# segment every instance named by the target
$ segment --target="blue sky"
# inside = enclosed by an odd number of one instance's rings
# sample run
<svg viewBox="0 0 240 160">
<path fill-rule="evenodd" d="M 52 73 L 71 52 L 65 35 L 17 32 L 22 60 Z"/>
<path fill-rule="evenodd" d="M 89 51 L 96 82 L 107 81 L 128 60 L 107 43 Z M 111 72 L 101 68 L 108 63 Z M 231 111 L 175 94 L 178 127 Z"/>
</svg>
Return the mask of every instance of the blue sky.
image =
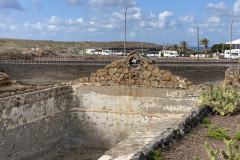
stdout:
<svg viewBox="0 0 240 160">
<path fill-rule="evenodd" d="M 215 44 L 230 41 L 230 34 L 231 22 L 234 16 L 240 14 L 240 0 L 149 0 L 0 0 L 0 37 L 9 38 L 44 40 L 69 41 L 124 41 L 124 13 L 127 5 L 131 3 L 135 3 L 135 5 L 130 7 L 127 12 L 127 41 L 136 41 L 151 42 L 159 44 L 179 44 L 180 41 L 186 41 L 192 46 L 197 46 L 197 37 L 196 28 L 199 26 L 200 38 L 208 38 L 212 44 Z M 233 39 L 240 39 L 240 16 L 237 16 L 233 24 Z"/>
</svg>

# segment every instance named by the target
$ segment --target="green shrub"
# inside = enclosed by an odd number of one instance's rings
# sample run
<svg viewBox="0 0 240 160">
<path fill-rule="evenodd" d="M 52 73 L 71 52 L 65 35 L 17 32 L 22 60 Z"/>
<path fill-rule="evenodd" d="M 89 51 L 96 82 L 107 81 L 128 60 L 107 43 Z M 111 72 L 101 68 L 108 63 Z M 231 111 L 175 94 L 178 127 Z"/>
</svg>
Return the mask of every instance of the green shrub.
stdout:
<svg viewBox="0 0 240 160">
<path fill-rule="evenodd" d="M 203 121 L 203 127 L 206 128 L 207 128 L 209 124 L 212 124 L 211 120 L 208 118 L 204 118 Z"/>
<path fill-rule="evenodd" d="M 236 132 L 234 136 L 234 138 L 238 140 L 239 142 L 240 140 L 240 131 L 238 132 Z"/>
<path fill-rule="evenodd" d="M 213 54 L 209 54 L 208 58 L 213 58 Z"/>
<path fill-rule="evenodd" d="M 208 155 L 211 160 L 217 160 L 217 154 L 219 153 L 219 149 L 218 148 L 215 152 L 210 148 L 208 143 L 206 141 L 205 143 L 205 147 L 207 151 Z M 197 160 L 203 160 L 201 159 L 196 156 L 194 156 L 194 159 Z"/>
<path fill-rule="evenodd" d="M 233 113 L 235 111 L 237 111 L 237 105 L 239 101 L 238 89 L 232 87 L 228 87 L 218 88 L 215 86 L 210 89 L 203 92 L 201 96 L 199 101 L 197 101 L 200 106 L 205 105 L 207 105 L 211 107 L 213 111 L 213 112 L 217 112 L 221 114 L 222 115 L 229 115 Z"/>
<path fill-rule="evenodd" d="M 205 135 L 205 136 L 214 138 L 219 140 L 223 140 L 224 138 L 227 139 L 232 138 L 226 133 L 228 130 L 228 129 L 224 127 L 218 128 L 218 130 L 215 126 L 211 125 L 208 131 Z"/>
<path fill-rule="evenodd" d="M 227 148 L 227 151 L 222 150 L 222 155 L 224 159 L 233 160 L 240 160 L 240 156 L 239 143 L 235 141 L 232 140 L 234 139 L 232 139 L 228 141 L 225 139 L 223 139 L 226 144 Z M 217 155 L 219 151 L 219 149 L 218 149 L 214 152 L 209 146 L 207 142 L 205 142 L 205 147 L 207 151 L 208 155 L 211 160 L 218 160 Z M 196 156 L 194 156 L 194 159 L 197 160 L 203 160 L 201 159 Z M 235 151 L 233 151 L 233 150 L 233 145 L 235 149 Z"/>
<path fill-rule="evenodd" d="M 153 156 L 151 157 L 155 160 L 162 160 L 162 159 L 164 155 L 164 154 L 161 150 L 161 148 L 159 148 L 159 149 L 155 151 L 153 150 L 152 149 Z"/>
</svg>

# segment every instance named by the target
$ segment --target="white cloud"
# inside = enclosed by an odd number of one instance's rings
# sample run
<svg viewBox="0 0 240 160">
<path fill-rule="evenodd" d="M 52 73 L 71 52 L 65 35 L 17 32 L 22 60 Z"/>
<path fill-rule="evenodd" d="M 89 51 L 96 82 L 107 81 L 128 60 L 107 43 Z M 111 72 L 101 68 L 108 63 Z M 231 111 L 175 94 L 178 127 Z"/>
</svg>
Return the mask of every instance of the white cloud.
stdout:
<svg viewBox="0 0 240 160">
<path fill-rule="evenodd" d="M 168 18 L 166 17 L 170 17 L 174 15 L 174 13 L 172 12 L 166 11 L 164 12 L 160 14 L 159 14 L 158 18 L 160 21 L 164 21 Z"/>
<path fill-rule="evenodd" d="M 39 22 L 35 24 L 32 24 L 32 26 L 34 29 L 41 30 L 45 27 L 44 26 L 42 23 Z"/>
<path fill-rule="evenodd" d="M 12 25 L 10 26 L 9 27 L 10 30 L 15 30 L 16 29 L 16 25 Z"/>
<path fill-rule="evenodd" d="M 220 17 L 214 16 L 210 16 L 212 17 L 209 17 L 207 21 L 209 24 L 214 23 L 221 23 L 221 21 Z"/>
<path fill-rule="evenodd" d="M 228 8 L 223 4 L 225 3 L 221 2 L 218 4 L 209 3 L 207 6 L 207 8 L 220 10 L 224 10 Z"/>
<path fill-rule="evenodd" d="M 55 25 L 51 25 L 53 24 L 47 26 L 47 28 L 51 31 L 60 31 L 60 27 Z"/>
<path fill-rule="evenodd" d="M 130 37 L 135 37 L 136 35 L 136 33 L 135 32 L 131 32 L 130 35 Z"/>
<path fill-rule="evenodd" d="M 222 16 L 222 17 L 224 16 L 228 17 L 227 16 L 231 15 L 231 12 L 223 2 L 221 2 L 217 4 L 209 3 L 206 7 L 207 11 L 208 9 L 209 15 Z"/>
<path fill-rule="evenodd" d="M 0 28 L 1 30 L 5 30 L 6 29 L 6 25 L 0 24 Z"/>
<path fill-rule="evenodd" d="M 194 20 L 194 16 L 192 15 L 187 15 L 183 17 L 179 17 L 180 21 L 185 22 L 193 22 Z"/>
<path fill-rule="evenodd" d="M 234 4 L 233 9 L 235 14 L 240 14 L 240 0 L 237 0 Z"/>
<path fill-rule="evenodd" d="M 58 17 L 54 16 L 52 16 L 48 21 L 49 24 L 60 24 L 62 21 L 62 19 Z"/>
</svg>

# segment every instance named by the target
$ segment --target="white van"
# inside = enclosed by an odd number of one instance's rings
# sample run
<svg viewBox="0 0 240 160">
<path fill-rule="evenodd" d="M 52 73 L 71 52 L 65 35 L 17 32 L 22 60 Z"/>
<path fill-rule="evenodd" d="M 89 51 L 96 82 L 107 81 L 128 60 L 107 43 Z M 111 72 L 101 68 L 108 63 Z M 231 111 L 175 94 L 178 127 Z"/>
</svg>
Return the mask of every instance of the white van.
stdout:
<svg viewBox="0 0 240 160">
<path fill-rule="evenodd" d="M 113 55 L 114 54 L 112 50 L 102 50 L 102 53 L 100 54 L 105 55 Z"/>
<path fill-rule="evenodd" d="M 161 57 L 161 53 L 163 53 L 163 57 L 170 58 L 178 58 L 179 56 L 178 52 L 176 51 L 165 51 L 161 52 L 161 50 L 159 53 L 159 57 Z"/>
<path fill-rule="evenodd" d="M 232 49 L 231 52 L 231 59 L 239 59 L 240 53 L 240 49 Z M 225 59 L 229 59 L 230 57 L 230 50 L 225 50 L 224 53 L 224 57 Z"/>
</svg>

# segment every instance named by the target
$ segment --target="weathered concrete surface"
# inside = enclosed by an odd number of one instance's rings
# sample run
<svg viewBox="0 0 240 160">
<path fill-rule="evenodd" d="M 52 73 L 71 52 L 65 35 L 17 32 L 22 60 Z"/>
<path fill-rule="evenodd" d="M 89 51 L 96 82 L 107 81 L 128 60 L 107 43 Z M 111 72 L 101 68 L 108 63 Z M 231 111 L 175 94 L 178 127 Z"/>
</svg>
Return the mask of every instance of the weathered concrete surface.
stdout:
<svg viewBox="0 0 240 160">
<path fill-rule="evenodd" d="M 67 114 L 65 110 L 69 108 L 72 108 L 74 104 L 73 97 L 70 93 L 72 92 L 71 87 L 58 87 L 35 92 L 22 94 L 5 98 L 1 98 L 0 105 L 0 159 L 31 159 L 32 156 L 41 154 L 55 148 L 64 141 L 68 134 L 69 120 Z"/>
<path fill-rule="evenodd" d="M 128 144 L 131 148 L 122 149 L 116 156 L 120 157 L 139 152 L 139 149 L 150 143 L 155 136 L 161 133 L 159 129 L 164 128 L 163 122 L 169 124 L 173 121 L 179 121 L 184 113 L 190 112 L 192 108 L 196 106 L 195 101 L 202 91 L 201 89 L 177 89 L 133 86 L 111 86 L 89 85 L 76 85 L 71 87 L 65 86 L 48 89 L 1 98 L 0 105 L 0 159 L 41 159 L 50 155 L 59 149 L 64 146 L 79 146 L 85 144 L 102 146 L 109 149 L 119 142 Z M 111 149 L 108 153 L 109 156 L 117 151 Z M 126 137 L 130 135 L 130 139 Z M 120 142 L 125 139 L 127 141 Z"/>
<path fill-rule="evenodd" d="M 84 108 L 89 108 L 109 110 L 120 111 L 135 111 L 145 113 L 159 113 L 164 114 L 175 113 L 173 114 L 182 113 L 186 113 L 186 111 L 191 109 L 192 107 L 196 106 L 195 101 L 197 97 L 201 94 L 202 90 L 194 88 L 186 89 L 174 89 L 160 88 L 140 86 L 113 86 L 87 85 L 83 85 L 80 87 L 72 86 L 75 88 L 77 97 L 76 98 L 79 103 L 79 107 Z"/>
</svg>

